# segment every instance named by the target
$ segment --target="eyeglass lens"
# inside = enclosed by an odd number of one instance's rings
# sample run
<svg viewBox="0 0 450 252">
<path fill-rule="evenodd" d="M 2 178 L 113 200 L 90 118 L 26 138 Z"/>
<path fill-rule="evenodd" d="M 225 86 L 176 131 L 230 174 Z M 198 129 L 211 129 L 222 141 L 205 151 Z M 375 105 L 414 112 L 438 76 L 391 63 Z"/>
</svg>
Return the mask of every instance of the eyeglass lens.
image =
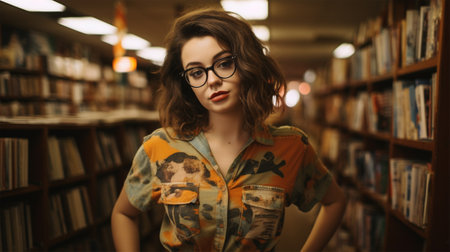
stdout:
<svg viewBox="0 0 450 252">
<path fill-rule="evenodd" d="M 187 81 L 190 85 L 194 87 L 198 87 L 203 86 L 206 82 L 208 77 L 208 73 L 209 69 L 213 70 L 214 74 L 220 78 L 225 79 L 231 77 L 234 73 L 236 69 L 236 66 L 234 61 L 234 57 L 230 56 L 218 60 L 210 67 L 206 68 L 200 67 L 196 67 L 188 69 L 185 73 L 185 77 Z"/>
</svg>

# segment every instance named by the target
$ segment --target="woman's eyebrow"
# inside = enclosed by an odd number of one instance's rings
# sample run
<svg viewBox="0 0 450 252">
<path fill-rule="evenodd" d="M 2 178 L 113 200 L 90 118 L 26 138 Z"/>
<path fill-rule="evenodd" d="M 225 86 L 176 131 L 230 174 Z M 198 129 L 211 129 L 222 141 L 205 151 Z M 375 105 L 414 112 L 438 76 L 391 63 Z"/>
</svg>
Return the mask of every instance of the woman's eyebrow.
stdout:
<svg viewBox="0 0 450 252">
<path fill-rule="evenodd" d="M 213 60 L 216 60 L 220 58 L 223 54 L 230 53 L 231 55 L 231 52 L 230 51 L 226 51 L 224 50 L 220 52 L 215 55 L 214 54 Z"/>
<path fill-rule="evenodd" d="M 218 59 L 223 55 L 227 53 L 228 53 L 232 54 L 230 53 L 232 52 L 224 50 L 222 51 L 221 51 L 214 55 L 212 59 L 214 60 L 212 61 L 214 61 Z M 195 62 L 189 62 L 185 67 L 186 70 L 189 66 L 194 65 L 192 66 L 202 65 L 202 63 L 197 61 L 193 61 Z"/>
</svg>

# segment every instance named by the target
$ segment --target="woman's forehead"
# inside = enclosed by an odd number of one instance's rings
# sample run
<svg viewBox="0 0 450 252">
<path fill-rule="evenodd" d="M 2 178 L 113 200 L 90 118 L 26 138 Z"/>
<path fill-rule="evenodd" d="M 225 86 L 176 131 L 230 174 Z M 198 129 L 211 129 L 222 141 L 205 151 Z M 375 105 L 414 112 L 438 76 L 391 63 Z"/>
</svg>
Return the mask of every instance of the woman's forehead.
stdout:
<svg viewBox="0 0 450 252">
<path fill-rule="evenodd" d="M 225 51 L 227 51 L 214 37 L 210 36 L 205 36 L 201 37 L 194 37 L 190 39 L 182 46 L 181 51 L 181 58 L 183 66 L 185 66 L 191 63 L 202 63 L 206 64 L 211 62 L 206 62 L 213 60 Z"/>
</svg>

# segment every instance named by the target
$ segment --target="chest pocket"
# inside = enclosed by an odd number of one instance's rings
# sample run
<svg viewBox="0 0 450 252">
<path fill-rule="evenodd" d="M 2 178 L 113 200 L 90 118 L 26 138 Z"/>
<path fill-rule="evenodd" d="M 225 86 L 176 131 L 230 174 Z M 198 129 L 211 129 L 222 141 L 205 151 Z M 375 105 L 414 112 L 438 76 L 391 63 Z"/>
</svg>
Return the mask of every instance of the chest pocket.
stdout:
<svg viewBox="0 0 450 252">
<path fill-rule="evenodd" d="M 199 221 L 199 215 L 198 186 L 191 183 L 179 182 L 175 183 L 162 183 L 160 203 L 164 204 L 167 215 L 170 221 L 176 228 L 176 235 L 179 240 L 185 240 L 199 233 L 200 232 Z"/>
<path fill-rule="evenodd" d="M 276 187 L 257 185 L 243 186 L 242 197 L 243 209 L 240 226 L 240 235 L 247 239 L 272 239 L 278 235 L 281 231 L 284 213 L 284 189 Z"/>
</svg>

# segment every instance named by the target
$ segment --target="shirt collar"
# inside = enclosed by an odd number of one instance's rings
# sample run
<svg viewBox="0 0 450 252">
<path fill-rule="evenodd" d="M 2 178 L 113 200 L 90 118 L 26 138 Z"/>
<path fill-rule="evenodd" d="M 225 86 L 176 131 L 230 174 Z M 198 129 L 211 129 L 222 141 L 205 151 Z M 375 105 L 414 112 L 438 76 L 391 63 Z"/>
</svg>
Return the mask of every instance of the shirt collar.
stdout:
<svg viewBox="0 0 450 252">
<path fill-rule="evenodd" d="M 252 137 L 252 139 L 261 144 L 266 145 L 273 145 L 274 143 L 273 137 L 270 131 L 270 127 L 266 125 L 257 126 Z M 202 149 L 205 148 L 201 146 L 208 146 L 207 141 L 202 132 L 201 131 L 198 135 L 189 137 L 183 140 L 190 142 L 193 145 L 198 149 Z M 209 150 L 202 150 L 205 152 L 209 152 Z"/>
<path fill-rule="evenodd" d="M 265 125 L 260 126 L 256 127 L 255 131 L 253 135 L 253 139 L 257 142 L 261 144 L 268 145 L 273 145 L 274 143 L 273 137 L 271 133 L 270 134 L 270 130 L 269 126 Z"/>
</svg>

